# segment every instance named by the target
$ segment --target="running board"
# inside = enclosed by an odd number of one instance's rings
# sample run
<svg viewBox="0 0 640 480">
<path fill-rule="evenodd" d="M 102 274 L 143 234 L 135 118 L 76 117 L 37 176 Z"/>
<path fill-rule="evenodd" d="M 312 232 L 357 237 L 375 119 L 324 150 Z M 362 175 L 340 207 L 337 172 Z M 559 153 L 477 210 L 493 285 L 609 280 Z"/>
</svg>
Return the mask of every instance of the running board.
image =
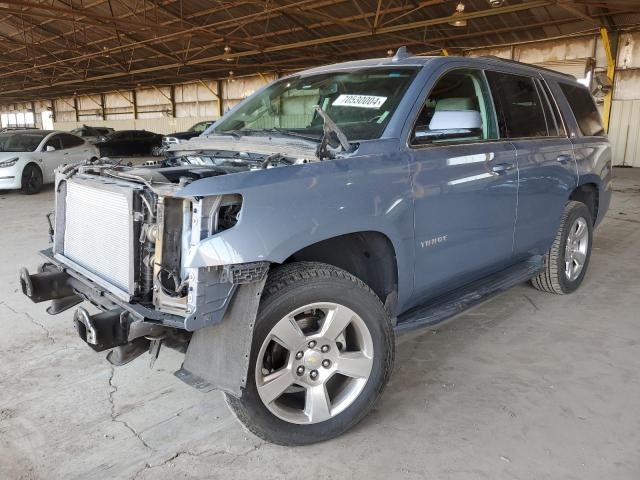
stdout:
<svg viewBox="0 0 640 480">
<path fill-rule="evenodd" d="M 535 256 L 525 261 L 466 285 L 454 291 L 437 298 L 424 305 L 416 307 L 399 316 L 395 328 L 396 334 L 402 334 L 416 329 L 433 326 L 441 323 L 469 309 L 478 305 L 520 283 L 527 281 L 539 273 L 543 268 L 543 256 Z"/>
</svg>

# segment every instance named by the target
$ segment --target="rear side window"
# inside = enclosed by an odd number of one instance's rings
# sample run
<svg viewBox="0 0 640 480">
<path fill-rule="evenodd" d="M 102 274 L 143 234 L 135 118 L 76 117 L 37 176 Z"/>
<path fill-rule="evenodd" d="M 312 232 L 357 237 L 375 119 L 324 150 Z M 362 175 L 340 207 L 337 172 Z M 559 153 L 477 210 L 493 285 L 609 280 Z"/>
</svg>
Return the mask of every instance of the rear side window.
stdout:
<svg viewBox="0 0 640 480">
<path fill-rule="evenodd" d="M 585 88 L 563 83 L 558 83 L 567 100 L 577 122 L 581 133 L 585 136 L 599 136 L 604 134 L 604 129 L 597 109 L 590 93 Z"/>
<path fill-rule="evenodd" d="M 541 95 L 546 98 L 550 107 L 551 108 L 557 131 L 557 134 L 560 136 L 566 137 L 566 132 L 562 117 L 560 113 L 556 102 L 553 96 L 550 91 L 546 81 L 538 81 L 538 86 L 541 87 L 542 93 Z"/>
<path fill-rule="evenodd" d="M 526 76 L 516 75 L 487 71 L 486 73 L 496 105 L 501 138 L 524 138 L 549 136 L 549 131 L 547 125 L 542 101 L 533 78 Z M 558 135 L 554 130 L 551 135 Z"/>
</svg>

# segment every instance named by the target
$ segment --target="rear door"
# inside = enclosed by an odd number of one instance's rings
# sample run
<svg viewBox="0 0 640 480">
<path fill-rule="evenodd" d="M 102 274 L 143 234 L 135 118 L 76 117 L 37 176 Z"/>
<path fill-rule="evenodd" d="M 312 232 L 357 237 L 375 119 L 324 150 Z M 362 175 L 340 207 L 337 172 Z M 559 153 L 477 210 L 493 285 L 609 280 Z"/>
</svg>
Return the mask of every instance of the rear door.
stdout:
<svg viewBox="0 0 640 480">
<path fill-rule="evenodd" d="M 75 135 L 65 133 L 61 133 L 60 135 L 64 152 L 67 157 L 67 163 L 73 163 L 85 160 L 90 158 L 91 154 L 89 146 L 83 139 Z"/>
<path fill-rule="evenodd" d="M 113 155 L 128 155 L 133 153 L 133 140 L 131 131 L 123 131 L 121 132 L 117 132 L 110 137 L 110 141 L 108 143 Z"/>
<path fill-rule="evenodd" d="M 501 137 L 510 139 L 516 149 L 519 177 L 516 226 L 514 237 L 514 256 L 518 259 L 546 252 L 554 239 L 567 199 L 577 183 L 576 164 L 571 143 L 567 135 L 556 105 L 545 83 L 540 77 L 487 70 L 487 76 L 495 100 Z"/>
<path fill-rule="evenodd" d="M 137 140 L 139 143 L 139 154 L 149 154 L 154 140 L 155 135 L 153 133 L 145 131 L 140 131 L 142 132 L 137 132 L 138 136 Z"/>
<path fill-rule="evenodd" d="M 152 132 L 142 131 L 138 131 L 135 136 L 136 138 L 138 153 L 145 155 L 150 154 L 153 146 L 157 144 L 159 145 L 161 137 L 157 138 L 156 134 Z"/>
</svg>

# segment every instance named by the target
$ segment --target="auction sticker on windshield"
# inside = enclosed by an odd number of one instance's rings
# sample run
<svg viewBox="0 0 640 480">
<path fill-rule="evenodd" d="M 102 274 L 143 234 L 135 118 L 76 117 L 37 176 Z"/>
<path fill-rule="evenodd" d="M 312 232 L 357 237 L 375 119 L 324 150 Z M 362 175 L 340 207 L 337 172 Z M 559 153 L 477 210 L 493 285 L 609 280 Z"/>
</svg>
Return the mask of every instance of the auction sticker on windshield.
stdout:
<svg viewBox="0 0 640 480">
<path fill-rule="evenodd" d="M 387 98 L 386 97 L 366 95 L 348 94 L 342 94 L 333 102 L 332 106 L 341 106 L 365 108 L 378 109 L 383 105 Z"/>
</svg>

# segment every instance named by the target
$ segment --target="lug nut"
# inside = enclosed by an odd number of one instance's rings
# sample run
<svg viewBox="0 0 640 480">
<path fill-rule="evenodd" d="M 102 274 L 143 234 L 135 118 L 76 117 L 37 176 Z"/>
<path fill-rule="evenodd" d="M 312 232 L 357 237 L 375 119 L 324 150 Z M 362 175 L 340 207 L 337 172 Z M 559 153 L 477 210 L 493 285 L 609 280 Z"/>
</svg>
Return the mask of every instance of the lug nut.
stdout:
<svg viewBox="0 0 640 480">
<path fill-rule="evenodd" d="M 318 378 L 318 371 L 316 370 L 312 370 L 309 375 L 312 380 L 314 380 Z"/>
<path fill-rule="evenodd" d="M 330 349 L 329 345 L 323 345 L 321 348 L 321 352 L 323 353 L 327 353 Z"/>
<path fill-rule="evenodd" d="M 298 366 L 296 370 L 296 372 L 299 376 L 303 375 L 305 370 L 304 366 Z"/>
<path fill-rule="evenodd" d="M 310 348 L 314 348 L 316 345 L 316 341 L 314 340 L 312 340 L 308 342 L 308 347 Z"/>
<path fill-rule="evenodd" d="M 328 359 L 324 359 L 322 362 L 322 366 L 325 368 L 329 368 L 331 365 L 331 361 Z"/>
<path fill-rule="evenodd" d="M 295 356 L 296 359 L 298 360 L 302 359 L 303 355 L 304 355 L 302 351 L 298 351 Z"/>
</svg>

